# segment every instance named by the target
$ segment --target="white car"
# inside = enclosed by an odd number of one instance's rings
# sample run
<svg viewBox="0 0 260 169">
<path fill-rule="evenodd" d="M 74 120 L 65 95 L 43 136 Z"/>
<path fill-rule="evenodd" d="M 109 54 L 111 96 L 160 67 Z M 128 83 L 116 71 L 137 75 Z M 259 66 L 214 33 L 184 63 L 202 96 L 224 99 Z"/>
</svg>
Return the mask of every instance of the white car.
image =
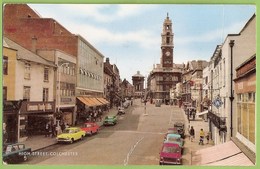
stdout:
<svg viewBox="0 0 260 169">
<path fill-rule="evenodd" d="M 118 115 L 125 114 L 125 111 L 123 107 L 119 107 L 118 110 Z"/>
</svg>

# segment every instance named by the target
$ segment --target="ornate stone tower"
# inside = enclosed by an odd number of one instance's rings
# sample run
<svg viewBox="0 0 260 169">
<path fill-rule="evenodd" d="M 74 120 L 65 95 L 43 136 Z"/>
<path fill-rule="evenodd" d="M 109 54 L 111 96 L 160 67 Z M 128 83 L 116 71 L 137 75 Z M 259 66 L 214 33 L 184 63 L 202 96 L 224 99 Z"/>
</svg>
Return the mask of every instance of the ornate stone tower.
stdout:
<svg viewBox="0 0 260 169">
<path fill-rule="evenodd" d="M 164 20 L 162 33 L 161 34 L 162 41 L 161 46 L 161 53 L 162 51 L 161 58 L 161 63 L 162 67 L 173 67 L 173 47 L 174 49 L 173 41 L 173 37 L 174 35 L 172 31 L 172 22 L 169 18 L 168 14 L 167 12 L 167 16 L 165 20 Z"/>
<path fill-rule="evenodd" d="M 137 74 L 133 75 L 132 78 L 134 89 L 135 97 L 142 97 L 142 96 L 144 89 L 144 76 L 140 74 L 140 71 L 137 71 Z"/>
</svg>

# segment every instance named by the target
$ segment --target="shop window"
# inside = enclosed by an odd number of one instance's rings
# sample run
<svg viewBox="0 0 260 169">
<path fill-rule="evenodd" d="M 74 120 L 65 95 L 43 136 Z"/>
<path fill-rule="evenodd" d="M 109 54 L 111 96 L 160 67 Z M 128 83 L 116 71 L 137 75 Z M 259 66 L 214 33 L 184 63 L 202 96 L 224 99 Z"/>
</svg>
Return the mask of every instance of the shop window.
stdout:
<svg viewBox="0 0 260 169">
<path fill-rule="evenodd" d="M 254 92 L 252 93 L 248 93 L 238 94 L 237 96 L 238 100 L 237 107 L 237 129 L 240 134 L 241 134 L 251 142 L 255 144 L 255 105 L 254 100 L 255 94 Z"/>
</svg>

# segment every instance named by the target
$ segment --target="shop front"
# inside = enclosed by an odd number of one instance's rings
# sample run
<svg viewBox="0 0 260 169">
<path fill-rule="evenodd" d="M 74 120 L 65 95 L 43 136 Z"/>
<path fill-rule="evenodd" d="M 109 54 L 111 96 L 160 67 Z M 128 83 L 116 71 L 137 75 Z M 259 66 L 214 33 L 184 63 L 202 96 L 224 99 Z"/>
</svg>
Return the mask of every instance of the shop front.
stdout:
<svg viewBox="0 0 260 169">
<path fill-rule="evenodd" d="M 3 143 L 13 143 L 18 141 L 17 132 L 18 134 L 18 116 L 21 104 L 22 101 L 3 101 Z"/>
<path fill-rule="evenodd" d="M 17 137 L 18 135 L 18 140 L 21 141 L 27 138 L 28 137 L 35 135 L 43 135 L 45 131 L 45 127 L 47 123 L 52 124 L 53 124 L 54 116 L 55 106 L 54 102 L 31 102 L 23 101 L 21 105 L 20 112 L 18 118 L 18 130 Z"/>
</svg>

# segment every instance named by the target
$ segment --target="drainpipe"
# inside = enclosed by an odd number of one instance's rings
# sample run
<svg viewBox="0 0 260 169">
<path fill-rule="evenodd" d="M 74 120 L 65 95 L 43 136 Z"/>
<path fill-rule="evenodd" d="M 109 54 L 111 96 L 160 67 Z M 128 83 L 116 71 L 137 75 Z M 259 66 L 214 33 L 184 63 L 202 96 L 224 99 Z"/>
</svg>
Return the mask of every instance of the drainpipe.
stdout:
<svg viewBox="0 0 260 169">
<path fill-rule="evenodd" d="M 233 102 L 234 98 L 233 93 L 233 51 L 234 41 L 236 40 L 230 40 L 229 44 L 231 51 L 231 62 L 230 77 L 230 86 L 231 84 L 230 91 L 230 98 L 229 96 L 231 106 L 230 111 L 231 115 L 230 113 L 231 122 L 230 120 L 231 124 L 230 122 L 231 138 L 233 135 Z"/>
</svg>

